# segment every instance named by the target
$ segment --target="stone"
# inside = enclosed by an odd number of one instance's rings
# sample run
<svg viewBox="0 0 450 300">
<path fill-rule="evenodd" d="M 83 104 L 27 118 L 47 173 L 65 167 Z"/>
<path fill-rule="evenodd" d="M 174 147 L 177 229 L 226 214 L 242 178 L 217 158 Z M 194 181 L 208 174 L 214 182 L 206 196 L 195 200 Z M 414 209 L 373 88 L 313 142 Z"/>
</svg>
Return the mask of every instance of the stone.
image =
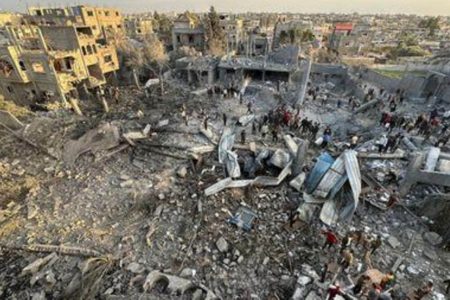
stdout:
<svg viewBox="0 0 450 300">
<path fill-rule="evenodd" d="M 185 277 L 185 278 L 189 277 L 193 277 L 195 275 L 196 271 L 193 269 L 189 268 L 185 268 L 181 271 L 180 276 L 181 277 Z"/>
<path fill-rule="evenodd" d="M 223 262 L 225 265 L 229 265 L 230 263 L 230 259 L 226 258 L 223 260 Z"/>
<path fill-rule="evenodd" d="M 203 299 L 203 291 L 201 289 L 197 289 L 192 295 L 192 300 L 199 300 Z"/>
<path fill-rule="evenodd" d="M 265 257 L 263 261 L 263 265 L 267 265 L 270 259 L 269 257 Z"/>
<path fill-rule="evenodd" d="M 127 188 L 132 186 L 134 182 L 133 180 L 128 180 L 121 182 L 120 185 L 121 188 Z"/>
<path fill-rule="evenodd" d="M 434 246 L 436 246 L 442 243 L 443 240 L 441 236 L 438 234 L 434 232 L 427 232 L 423 234 L 423 238 L 429 243 Z"/>
<path fill-rule="evenodd" d="M 240 264 L 243 262 L 244 258 L 245 257 L 241 256 L 237 259 L 237 263 Z"/>
<path fill-rule="evenodd" d="M 300 192 L 306 177 L 306 174 L 303 172 L 296 177 L 292 180 L 290 181 L 289 185 L 295 189 L 296 190 Z"/>
<path fill-rule="evenodd" d="M 408 266 L 406 269 L 409 274 L 415 275 L 419 275 L 420 272 L 421 271 L 416 268 L 412 266 Z"/>
<path fill-rule="evenodd" d="M 181 178 L 185 178 L 187 175 L 187 168 L 184 166 L 180 166 L 182 167 L 179 167 L 177 171 L 177 175 Z"/>
<path fill-rule="evenodd" d="M 160 200 L 164 200 L 165 198 L 165 197 L 164 193 L 160 193 L 159 195 L 158 193 L 158 199 Z"/>
<path fill-rule="evenodd" d="M 227 241 L 222 237 L 220 237 L 216 242 L 216 246 L 219 251 L 223 253 L 227 252 L 229 249 L 229 245 Z"/>
<path fill-rule="evenodd" d="M 302 286 L 304 286 L 310 283 L 311 281 L 312 283 L 312 279 L 310 277 L 302 275 L 300 275 L 297 280 L 297 283 Z"/>
<path fill-rule="evenodd" d="M 389 236 L 387 239 L 387 243 L 393 248 L 397 248 L 402 245 L 398 240 L 398 239 L 393 236 Z"/>
<path fill-rule="evenodd" d="M 434 250 L 424 250 L 423 253 L 424 256 L 429 259 L 433 261 L 438 259 L 438 256 Z"/>
<path fill-rule="evenodd" d="M 323 299 L 314 291 L 311 291 L 307 296 L 305 299 L 306 300 L 319 300 Z"/>
<path fill-rule="evenodd" d="M 131 272 L 137 274 L 141 273 L 145 271 L 145 268 L 141 265 L 135 262 L 133 262 L 129 264 L 126 269 Z"/>
</svg>

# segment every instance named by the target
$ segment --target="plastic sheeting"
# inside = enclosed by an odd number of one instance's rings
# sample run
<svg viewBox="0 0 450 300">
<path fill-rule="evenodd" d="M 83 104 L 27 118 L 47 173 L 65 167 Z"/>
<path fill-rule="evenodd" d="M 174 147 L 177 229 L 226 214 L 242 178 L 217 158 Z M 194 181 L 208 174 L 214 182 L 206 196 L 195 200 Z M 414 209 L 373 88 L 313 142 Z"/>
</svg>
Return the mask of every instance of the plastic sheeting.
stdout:
<svg viewBox="0 0 450 300">
<path fill-rule="evenodd" d="M 226 160 L 225 158 L 225 163 L 227 171 L 229 177 L 233 178 L 237 178 L 241 176 L 241 174 L 240 167 L 238 162 L 238 158 L 237 154 L 229 150 L 227 152 Z"/>
<path fill-rule="evenodd" d="M 334 162 L 334 158 L 330 155 L 326 151 L 319 156 L 317 161 L 310 173 L 308 175 L 305 184 L 306 190 L 308 194 L 311 194 L 315 189 L 324 175 L 328 170 Z"/>
</svg>

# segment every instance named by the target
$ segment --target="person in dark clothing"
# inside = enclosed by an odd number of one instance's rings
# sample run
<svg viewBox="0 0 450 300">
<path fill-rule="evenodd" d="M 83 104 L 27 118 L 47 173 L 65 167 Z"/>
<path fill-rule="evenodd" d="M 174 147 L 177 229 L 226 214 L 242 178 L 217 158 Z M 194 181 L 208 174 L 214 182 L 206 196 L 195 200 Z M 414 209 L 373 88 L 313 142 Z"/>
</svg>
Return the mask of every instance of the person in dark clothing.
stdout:
<svg viewBox="0 0 450 300">
<path fill-rule="evenodd" d="M 224 112 L 223 115 L 223 123 L 225 127 L 227 124 L 227 116 Z"/>
<path fill-rule="evenodd" d="M 354 294 L 355 295 L 356 295 L 360 294 L 362 290 L 371 280 L 370 276 L 366 275 L 362 275 L 357 281 L 355 285 L 352 290 Z"/>
<path fill-rule="evenodd" d="M 376 237 L 378 238 L 373 241 L 372 241 L 370 246 L 371 248 L 371 255 L 373 255 L 377 249 L 379 249 L 381 247 L 382 243 L 381 237 L 379 235 Z"/>
<path fill-rule="evenodd" d="M 241 143 L 244 144 L 245 144 L 246 140 L 246 132 L 247 131 L 243 130 L 241 132 Z"/>
<path fill-rule="evenodd" d="M 209 117 L 205 117 L 204 122 L 204 129 L 207 130 L 208 130 L 208 123 Z"/>
</svg>

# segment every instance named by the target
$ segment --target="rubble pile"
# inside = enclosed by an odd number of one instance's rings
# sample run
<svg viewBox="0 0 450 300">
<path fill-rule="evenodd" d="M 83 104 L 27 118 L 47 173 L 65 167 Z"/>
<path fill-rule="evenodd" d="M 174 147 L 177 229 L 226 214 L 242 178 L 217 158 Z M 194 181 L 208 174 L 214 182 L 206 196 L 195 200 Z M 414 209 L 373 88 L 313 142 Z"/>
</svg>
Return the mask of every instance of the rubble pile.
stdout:
<svg viewBox="0 0 450 300">
<path fill-rule="evenodd" d="M 319 87 L 318 100 L 308 94 L 302 109 L 292 108 L 291 90 L 277 92 L 261 83 L 251 83 L 242 99 L 204 94 L 189 97 L 188 88 L 174 79 L 168 85 L 168 95 L 162 100 L 124 86 L 119 104 L 112 104 L 108 114 L 102 115 L 94 108 L 83 107 L 85 118 L 64 113 L 44 112 L 13 123 L 18 127 L 1 131 L 2 146 L 0 150 L 0 261 L 0 297 L 22 299 L 94 298 L 117 299 L 325 299 L 330 286 L 339 281 L 349 299 L 365 299 L 368 290 L 361 294 L 350 292 L 360 277 L 368 273 L 375 284 L 391 271 L 395 273 L 392 298 L 400 299 L 424 283 L 425 278 L 433 280 L 436 300 L 445 292 L 443 281 L 448 274 L 450 255 L 443 249 L 449 240 L 442 222 L 448 222 L 448 186 L 409 175 L 424 172 L 437 178 L 450 178 L 447 168 L 448 149 L 417 141 L 417 132 L 407 132 L 408 143 L 398 142 L 389 151 L 379 150 L 379 139 L 387 130 L 379 123 L 380 111 L 370 107 L 361 114 L 355 114 L 347 102 L 336 110 L 338 99 L 348 99 L 348 91 L 341 85 L 316 78 L 308 88 Z M 353 260 L 347 269 L 343 267 L 341 252 L 353 250 Z M 336 235 L 338 244 L 324 247 L 330 232 Z M 422 108 L 405 104 L 399 111 L 414 111 Z M 364 247 L 371 247 L 378 238 L 382 244 L 371 253 Z M 438 210 L 434 204 L 440 199 L 447 199 Z M 352 237 L 346 246 L 343 241 L 348 236 Z M 401 190 L 407 181 L 408 191 Z"/>
</svg>

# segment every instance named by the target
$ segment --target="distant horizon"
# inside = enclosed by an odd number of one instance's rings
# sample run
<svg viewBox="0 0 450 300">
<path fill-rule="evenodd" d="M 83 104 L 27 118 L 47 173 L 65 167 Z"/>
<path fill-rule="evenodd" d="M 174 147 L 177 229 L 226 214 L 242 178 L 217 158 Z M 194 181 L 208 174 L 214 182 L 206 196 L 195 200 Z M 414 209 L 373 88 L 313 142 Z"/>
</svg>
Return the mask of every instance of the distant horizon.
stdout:
<svg viewBox="0 0 450 300">
<path fill-rule="evenodd" d="M 197 13 L 203 13 L 208 11 L 210 6 L 214 6 L 218 12 L 235 13 L 275 13 L 284 14 L 288 13 L 293 14 L 347 14 L 374 15 L 407 15 L 430 16 L 441 16 L 445 17 L 450 16 L 450 0 L 350 0 L 305 0 L 300 3 L 296 0 L 273 1 L 265 0 L 248 0 L 244 2 L 237 0 L 229 0 L 225 1 L 211 0 L 131 0 L 127 1 L 115 0 L 106 1 L 98 0 L 76 1 L 65 0 L 53 1 L 46 0 L 40 1 L 8 0 L 2 0 L 0 4 L 0 11 L 7 11 L 23 13 L 31 6 L 52 7 L 63 7 L 79 5 L 86 5 L 110 7 L 114 7 L 127 14 L 134 13 L 149 13 L 155 11 L 166 13 L 181 13 L 187 10 Z"/>
</svg>

